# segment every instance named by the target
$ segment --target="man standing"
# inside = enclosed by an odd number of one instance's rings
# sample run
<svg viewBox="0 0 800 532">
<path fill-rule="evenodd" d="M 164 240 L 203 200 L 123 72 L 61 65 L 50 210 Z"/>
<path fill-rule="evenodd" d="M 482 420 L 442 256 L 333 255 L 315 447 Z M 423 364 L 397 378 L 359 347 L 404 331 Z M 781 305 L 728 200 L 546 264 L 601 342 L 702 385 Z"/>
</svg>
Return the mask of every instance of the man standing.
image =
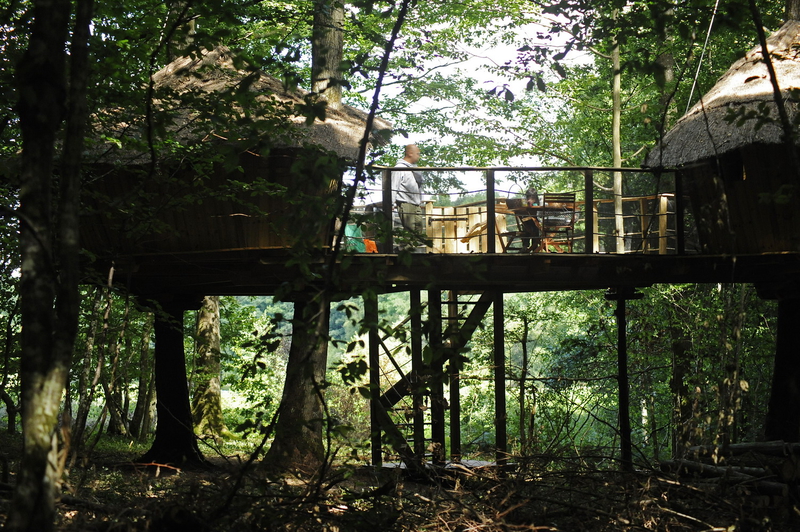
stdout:
<svg viewBox="0 0 800 532">
<path fill-rule="evenodd" d="M 392 189 L 402 225 L 407 229 L 415 232 L 424 237 L 425 229 L 422 208 L 422 173 L 410 169 L 405 171 L 392 171 Z M 415 144 L 406 145 L 404 157 L 397 162 L 396 166 L 413 168 L 420 159 L 420 150 Z"/>
</svg>

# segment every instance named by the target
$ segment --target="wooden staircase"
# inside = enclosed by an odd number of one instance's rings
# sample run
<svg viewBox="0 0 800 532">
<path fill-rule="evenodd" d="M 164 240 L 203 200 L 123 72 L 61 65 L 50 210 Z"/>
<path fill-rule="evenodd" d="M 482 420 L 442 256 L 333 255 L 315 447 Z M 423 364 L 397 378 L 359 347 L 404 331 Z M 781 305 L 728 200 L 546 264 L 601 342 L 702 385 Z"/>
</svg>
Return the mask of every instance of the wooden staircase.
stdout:
<svg viewBox="0 0 800 532">
<path fill-rule="evenodd" d="M 450 410 L 450 438 L 451 460 L 460 461 L 460 425 L 459 374 L 465 360 L 462 353 L 493 301 L 493 293 L 429 290 L 427 304 L 422 304 L 420 292 L 411 292 L 411 315 L 398 327 L 409 327 L 408 341 L 390 350 L 386 341 L 391 334 L 373 338 L 377 341 L 383 359 L 376 357 L 371 362 L 387 368 L 385 375 L 376 382 L 374 378 L 377 372 L 371 371 L 372 389 L 381 391 L 371 402 L 373 412 L 373 461 L 382 460 L 381 454 L 375 452 L 375 445 L 380 445 L 380 431 L 385 434 L 398 457 L 408 468 L 419 469 L 426 463 L 443 464 L 446 458 L 446 412 Z M 410 352 L 410 368 L 399 360 L 398 354 Z M 449 402 L 444 393 L 446 382 L 450 383 Z M 390 375 L 392 385 L 379 386 Z M 422 317 L 427 309 L 428 320 L 424 322 Z M 381 364 L 381 360 L 388 360 L 389 364 Z"/>
</svg>

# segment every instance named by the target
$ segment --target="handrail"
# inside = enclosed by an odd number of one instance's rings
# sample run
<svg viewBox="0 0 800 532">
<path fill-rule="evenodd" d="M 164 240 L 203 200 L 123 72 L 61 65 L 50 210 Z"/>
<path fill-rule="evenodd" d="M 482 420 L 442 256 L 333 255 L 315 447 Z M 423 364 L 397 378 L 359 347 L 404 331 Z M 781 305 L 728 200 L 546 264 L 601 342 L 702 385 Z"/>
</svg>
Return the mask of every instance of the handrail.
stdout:
<svg viewBox="0 0 800 532">
<path fill-rule="evenodd" d="M 578 199 L 575 204 L 584 204 L 582 222 L 585 228 L 583 236 L 578 235 L 577 240 L 583 242 L 582 253 L 591 254 L 601 252 L 602 237 L 610 233 L 600 228 L 608 216 L 598 216 L 597 206 L 614 200 L 595 196 L 595 178 L 597 173 L 621 172 L 635 175 L 650 174 L 660 182 L 661 174 L 675 172 L 675 190 L 666 191 L 657 186 L 654 192 L 638 196 L 625 196 L 622 201 L 641 201 L 670 196 L 675 200 L 670 202 L 678 209 L 674 212 L 671 205 L 668 212 L 662 207 L 652 213 L 641 210 L 632 216 L 652 217 L 667 214 L 675 223 L 670 220 L 669 238 L 674 239 L 675 245 L 669 247 L 679 253 L 685 253 L 683 198 L 678 196 L 681 189 L 680 172 L 661 168 L 630 167 L 570 166 L 416 166 L 413 170 L 423 172 L 481 172 L 485 181 L 476 192 L 485 191 L 486 197 L 483 236 L 477 245 L 486 253 L 496 253 L 498 231 L 505 231 L 505 220 L 497 220 L 497 216 L 504 213 L 497 210 L 497 201 L 496 178 L 498 172 L 531 173 L 552 172 L 567 172 L 583 174 L 582 200 Z M 368 171 L 380 172 L 382 178 L 381 205 L 391 206 L 381 210 L 386 221 L 391 227 L 395 220 L 392 213 L 393 193 L 391 186 L 392 171 L 408 171 L 408 166 L 389 166 L 374 165 L 366 167 Z M 657 232 L 652 232 L 649 228 L 640 232 L 625 231 L 635 239 L 644 239 L 641 244 L 648 249 L 651 245 L 644 242 L 653 235 L 658 238 L 666 238 L 663 228 L 667 227 L 662 217 L 662 225 Z M 453 238 L 453 227 L 441 225 L 441 235 L 435 237 L 444 247 L 446 242 Z M 383 240 L 382 252 L 392 253 L 394 249 L 394 236 L 391 230 Z M 428 221 L 446 217 L 450 215 L 430 213 L 430 202 L 427 208 L 430 217 Z M 449 207 L 434 207 L 444 209 L 466 209 L 466 204 Z M 622 216 L 629 219 L 631 214 L 614 213 L 615 218 Z M 440 220 L 459 224 L 459 220 Z M 666 250 L 666 243 L 659 246 Z M 469 223 L 474 225 L 474 218 Z M 579 185 L 575 190 L 580 191 Z"/>
</svg>

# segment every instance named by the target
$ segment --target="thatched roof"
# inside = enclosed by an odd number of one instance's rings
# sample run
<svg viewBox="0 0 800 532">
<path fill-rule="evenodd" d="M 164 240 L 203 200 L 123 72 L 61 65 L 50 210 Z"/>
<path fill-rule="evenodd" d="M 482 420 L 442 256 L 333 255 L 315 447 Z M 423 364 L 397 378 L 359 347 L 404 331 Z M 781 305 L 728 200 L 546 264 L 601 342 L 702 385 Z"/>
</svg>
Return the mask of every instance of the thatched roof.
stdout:
<svg viewBox="0 0 800 532">
<path fill-rule="evenodd" d="M 783 131 L 779 122 L 772 86 L 760 46 L 756 46 L 727 71 L 701 100 L 668 131 L 657 147 L 648 154 L 644 165 L 652 167 L 676 167 L 720 155 L 743 146 L 755 144 L 778 144 L 782 142 Z M 785 105 L 791 121 L 798 113 L 798 102 L 788 98 L 788 90 L 800 88 L 800 21 L 789 21 L 767 39 L 769 53 L 780 87 L 785 99 Z M 764 109 L 769 111 L 769 120 L 750 119 L 730 122 L 724 119 L 734 114 L 741 117 L 749 113 L 762 117 Z"/>
<path fill-rule="evenodd" d="M 226 139 L 255 144 L 266 139 L 252 138 L 253 132 L 259 129 L 254 123 L 268 124 L 268 144 L 278 147 L 299 147 L 310 144 L 333 152 L 351 162 L 356 160 L 366 124 L 367 114 L 344 104 L 337 109 L 327 108 L 324 121 L 316 118 L 309 126 L 299 108 L 318 102 L 315 96 L 301 89 L 287 90 L 279 80 L 239 61 L 224 47 L 218 47 L 213 50 L 203 52 L 200 57 L 180 57 L 153 75 L 156 112 L 171 116 L 170 138 L 182 143 Z M 115 135 L 141 135 L 144 117 L 116 120 L 107 116 L 103 121 L 114 123 Z M 392 125 L 376 116 L 370 137 L 370 145 L 381 145 L 389 141 Z M 107 161 L 134 163 L 149 158 L 148 154 L 121 153 L 113 148 L 102 158 Z M 226 100 L 236 102 L 228 105 L 214 95 L 233 94 L 237 91 L 246 95 Z M 249 116 L 248 129 L 241 127 L 239 118 Z"/>
</svg>

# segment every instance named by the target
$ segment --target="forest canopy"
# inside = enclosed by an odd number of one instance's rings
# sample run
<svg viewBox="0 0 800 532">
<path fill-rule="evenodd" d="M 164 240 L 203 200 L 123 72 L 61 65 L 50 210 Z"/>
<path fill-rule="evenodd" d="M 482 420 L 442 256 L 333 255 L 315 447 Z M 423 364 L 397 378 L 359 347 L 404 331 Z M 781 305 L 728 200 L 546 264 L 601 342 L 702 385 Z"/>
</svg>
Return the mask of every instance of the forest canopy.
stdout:
<svg viewBox="0 0 800 532">
<path fill-rule="evenodd" d="M 770 457 L 757 477 L 749 462 L 736 471 L 745 489 L 719 480 L 715 494 L 658 475 L 692 452 L 709 454 L 716 467 L 731 445 L 763 440 L 776 350 L 778 306 L 744 283 L 648 285 L 627 305 L 632 462 L 621 468 L 617 312 L 607 293 L 594 290 L 504 294 L 501 316 L 489 311 L 451 362 L 437 361 L 428 341 L 436 331 L 431 313 L 435 290 L 421 294 L 336 291 L 334 267 L 322 281 L 309 265 L 324 257 L 315 239 L 323 230 L 319 212 L 337 212 L 346 220 L 358 193 L 381 187 L 369 164 L 393 166 L 407 143 L 419 144 L 424 166 L 639 166 L 659 139 L 735 60 L 759 42 L 757 28 L 777 29 L 795 3 L 713 2 L 522 0 L 472 2 L 186 1 L 0 0 L 0 329 L 2 338 L 0 522 L 7 530 L 170 529 L 181 526 L 220 530 L 506 529 L 510 527 L 573 529 L 577 522 L 597 521 L 597 529 L 715 529 L 796 520 L 795 449 L 786 460 Z M 82 249 L 79 230 L 89 199 L 116 211 L 133 235 L 159 234 L 157 203 L 181 214 L 219 200 L 259 210 L 262 195 L 294 206 L 288 223 L 296 232 L 284 261 L 299 273 L 262 297 L 199 295 L 189 302 L 132 293 L 115 273 L 127 264 L 92 270 L 97 250 Z M 497 387 L 507 403 L 507 459 L 518 466 L 509 476 L 487 472 L 406 478 L 362 468 L 377 456 L 398 464 L 406 458 L 389 435 L 376 450 L 370 411 L 369 342 L 375 331 L 390 357 L 379 368 L 383 385 L 404 374 L 418 355 L 430 370 L 427 398 L 392 404 L 395 425 L 407 428 L 419 412 L 442 407 L 453 386 L 461 389 L 462 458 L 488 463 L 497 460 Z M 357 160 L 346 161 L 295 134 L 342 113 L 368 124 L 392 124 L 389 141 L 366 126 Z M 224 50 L 237 79 L 220 91 L 201 91 L 214 70 L 192 70 L 190 90 L 156 82 L 154 76 L 177 59 L 200 62 L 212 50 Z M 293 150 L 308 150 L 289 165 L 289 176 L 313 176 L 314 182 L 245 183 L 242 156 L 281 157 Z M 424 190 L 449 206 L 475 191 L 453 172 L 429 175 Z M 185 169 L 200 177 L 227 176 L 219 189 L 198 179 L 187 195 L 162 197 L 148 186 L 180 183 Z M 131 188 L 124 201 L 98 185 L 126 159 Z M 508 366 L 499 379 L 494 372 L 497 337 L 504 338 Z M 607 191 L 617 186 L 610 172 L 592 185 Z M 480 302 L 451 300 L 456 316 Z M 555 173 L 544 178 L 552 188 L 567 186 Z M 422 449 L 435 463 L 439 447 Z M 764 493 L 781 501 L 759 506 Z"/>
</svg>

